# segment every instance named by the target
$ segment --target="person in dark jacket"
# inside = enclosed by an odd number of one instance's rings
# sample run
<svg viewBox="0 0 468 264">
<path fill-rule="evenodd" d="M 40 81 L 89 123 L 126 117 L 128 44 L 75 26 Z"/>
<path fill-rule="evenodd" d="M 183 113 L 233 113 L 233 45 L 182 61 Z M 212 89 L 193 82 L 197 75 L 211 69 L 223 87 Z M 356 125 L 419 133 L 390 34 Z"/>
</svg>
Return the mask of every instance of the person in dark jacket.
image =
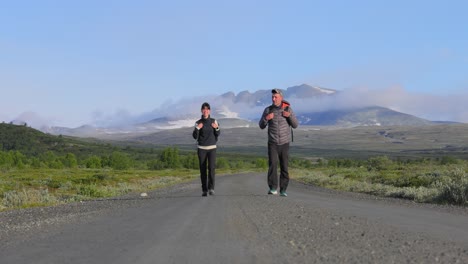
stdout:
<svg viewBox="0 0 468 264">
<path fill-rule="evenodd" d="M 289 153 L 289 144 L 292 137 L 292 128 L 297 128 L 298 124 L 298 121 L 289 103 L 283 99 L 283 94 L 280 89 L 272 89 L 272 105 L 265 108 L 259 122 L 259 126 L 262 130 L 268 126 L 268 162 L 269 166 L 268 173 L 268 183 L 269 189 L 268 194 L 277 194 L 278 182 L 278 178 L 277 169 L 279 160 L 280 170 L 280 179 L 279 183 L 280 193 L 281 196 L 287 196 L 286 192 L 289 181 L 288 163 Z"/>
<path fill-rule="evenodd" d="M 204 102 L 201 107 L 202 116 L 196 123 L 193 132 L 193 138 L 197 140 L 198 147 L 197 152 L 199 161 L 200 175 L 202 187 L 202 196 L 207 196 L 207 194 L 214 195 L 215 181 L 216 152 L 216 145 L 220 132 L 220 128 L 218 122 L 210 116 L 210 103 Z M 208 167 L 208 173 L 206 172 Z"/>
</svg>

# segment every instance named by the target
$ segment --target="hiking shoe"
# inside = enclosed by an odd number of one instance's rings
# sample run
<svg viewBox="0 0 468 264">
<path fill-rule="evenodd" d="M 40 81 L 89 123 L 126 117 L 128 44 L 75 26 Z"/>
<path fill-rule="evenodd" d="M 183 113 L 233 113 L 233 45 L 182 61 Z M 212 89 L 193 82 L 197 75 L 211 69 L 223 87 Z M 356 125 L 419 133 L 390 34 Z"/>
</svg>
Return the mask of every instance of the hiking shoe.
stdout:
<svg viewBox="0 0 468 264">
<path fill-rule="evenodd" d="M 280 196 L 287 197 L 287 193 L 283 191 L 281 193 L 280 191 Z"/>
<path fill-rule="evenodd" d="M 276 189 L 270 189 L 268 193 L 268 194 L 275 195 L 278 193 Z"/>
<path fill-rule="evenodd" d="M 208 195 L 214 195 L 215 193 L 213 189 L 210 189 L 208 193 L 210 194 Z"/>
<path fill-rule="evenodd" d="M 204 197 L 208 196 L 207 195 L 207 192 L 203 192 L 202 195 Z"/>
</svg>

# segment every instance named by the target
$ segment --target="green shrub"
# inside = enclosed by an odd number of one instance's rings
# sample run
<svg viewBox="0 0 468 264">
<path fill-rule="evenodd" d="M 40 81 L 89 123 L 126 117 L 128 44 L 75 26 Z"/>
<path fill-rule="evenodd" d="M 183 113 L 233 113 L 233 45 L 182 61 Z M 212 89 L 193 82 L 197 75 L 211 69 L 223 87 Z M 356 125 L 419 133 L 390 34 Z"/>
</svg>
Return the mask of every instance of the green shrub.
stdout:
<svg viewBox="0 0 468 264">
<path fill-rule="evenodd" d="M 62 162 L 58 160 L 53 160 L 55 161 L 50 161 L 48 164 L 49 168 L 54 169 L 63 169 L 64 167 L 63 163 Z"/>
<path fill-rule="evenodd" d="M 222 169 L 226 169 L 230 167 L 228 160 L 226 158 L 220 157 L 221 158 L 217 158 L 216 164 L 216 168 Z M 196 169 L 197 168 L 199 167 L 197 163 L 197 165 Z"/>
<path fill-rule="evenodd" d="M 67 153 L 62 159 L 62 163 L 63 163 L 65 167 L 70 168 L 76 168 L 78 164 L 77 159 L 75 155 L 76 154 L 71 153 Z"/>
<path fill-rule="evenodd" d="M 378 157 L 373 157 L 368 159 L 367 163 L 367 167 L 369 171 L 374 170 L 378 171 L 390 169 L 393 163 L 387 156 L 380 156 Z"/>
<path fill-rule="evenodd" d="M 190 154 L 192 155 L 187 155 L 182 158 L 181 158 L 183 165 L 184 168 L 191 169 L 198 169 L 199 165 L 198 162 L 198 158 L 196 154 Z"/>
<path fill-rule="evenodd" d="M 97 198 L 102 197 L 106 197 L 106 192 L 99 188 L 97 185 L 93 184 L 91 185 L 84 185 L 80 186 L 78 190 L 78 194 L 81 195 L 88 197 L 92 197 Z"/>
<path fill-rule="evenodd" d="M 56 198 L 48 193 L 48 189 L 41 189 L 37 190 L 33 189 L 23 189 L 20 191 L 15 190 L 4 193 L 2 203 L 5 208 L 18 208 L 30 206 L 35 206 L 56 204 L 58 202 Z"/>
<path fill-rule="evenodd" d="M 101 158 L 97 156 L 93 155 L 92 155 L 85 160 L 85 164 L 86 168 L 100 168 L 102 167 Z"/>
<path fill-rule="evenodd" d="M 450 170 L 448 177 L 437 183 L 436 185 L 440 191 L 440 195 L 436 198 L 439 202 L 452 204 L 463 205 L 467 205 L 468 201 L 468 176 L 466 172 L 463 168 L 457 168 L 451 171 Z"/>
<path fill-rule="evenodd" d="M 396 186 L 397 187 L 428 187 L 435 183 L 435 182 L 437 178 L 431 175 L 432 174 L 422 175 L 416 175 L 406 174 L 396 178 L 396 179 L 392 185 Z"/>
<path fill-rule="evenodd" d="M 388 197 L 400 198 L 413 200 L 419 202 L 432 202 L 434 199 L 439 193 L 438 189 L 432 188 L 428 188 L 420 186 L 421 187 L 414 188 L 416 187 L 389 187 L 386 191 L 384 195 Z"/>
<path fill-rule="evenodd" d="M 110 159 L 110 167 L 117 170 L 122 170 L 129 169 L 131 166 L 131 161 L 128 155 L 125 153 L 115 151 L 115 152 L 112 153 L 109 159 Z"/>
<path fill-rule="evenodd" d="M 454 157 L 450 156 L 445 156 L 441 158 L 440 163 L 441 165 L 454 164 L 459 164 L 460 162 L 459 160 Z"/>
<path fill-rule="evenodd" d="M 246 167 L 245 162 L 241 160 L 237 160 L 239 161 L 230 162 L 230 165 L 231 169 L 241 169 Z"/>
<path fill-rule="evenodd" d="M 161 170 L 165 168 L 165 165 L 162 161 L 158 160 L 152 160 L 147 163 L 147 165 L 148 169 L 153 170 Z"/>
<path fill-rule="evenodd" d="M 255 167 L 258 168 L 262 169 L 266 169 L 268 166 L 268 161 L 264 158 L 259 158 L 257 159 L 256 160 Z"/>
<path fill-rule="evenodd" d="M 93 180 L 94 178 L 96 182 L 101 181 L 108 180 L 112 178 L 112 177 L 107 174 L 101 173 L 99 174 L 94 174 L 92 177 Z"/>
<path fill-rule="evenodd" d="M 179 150 L 177 147 L 168 147 L 164 149 L 163 149 L 162 153 L 160 157 L 160 161 L 164 163 L 166 168 L 179 168 L 181 167 L 181 163 L 180 159 Z"/>
<path fill-rule="evenodd" d="M 60 180 L 52 179 L 50 178 L 45 180 L 45 185 L 50 188 L 56 189 L 61 187 L 62 183 Z"/>
</svg>

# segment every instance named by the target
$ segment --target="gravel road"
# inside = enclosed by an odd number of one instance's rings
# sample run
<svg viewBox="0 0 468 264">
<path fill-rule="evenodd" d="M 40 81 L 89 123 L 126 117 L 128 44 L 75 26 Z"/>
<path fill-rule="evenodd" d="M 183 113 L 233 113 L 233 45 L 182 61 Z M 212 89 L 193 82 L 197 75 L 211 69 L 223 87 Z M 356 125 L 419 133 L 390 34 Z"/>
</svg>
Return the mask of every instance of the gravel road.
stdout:
<svg viewBox="0 0 468 264">
<path fill-rule="evenodd" d="M 116 198 L 90 201 L 53 207 L 19 210 L 0 213 L 0 264 L 30 263 L 272 263 L 468 263 L 468 209 L 458 207 L 418 204 L 403 200 L 378 198 L 366 195 L 336 192 L 295 182 L 290 183 L 287 197 L 267 195 L 266 174 L 242 174 L 217 177 L 216 196 L 201 197 L 201 189 L 198 181 L 151 192 L 145 198 L 135 194 Z"/>
</svg>

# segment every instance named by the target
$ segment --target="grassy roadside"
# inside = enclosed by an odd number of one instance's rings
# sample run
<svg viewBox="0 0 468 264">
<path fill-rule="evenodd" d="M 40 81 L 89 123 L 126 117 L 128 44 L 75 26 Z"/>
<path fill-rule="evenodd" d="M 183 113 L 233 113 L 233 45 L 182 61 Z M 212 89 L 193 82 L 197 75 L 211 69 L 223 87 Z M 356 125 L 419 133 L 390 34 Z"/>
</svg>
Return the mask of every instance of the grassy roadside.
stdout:
<svg viewBox="0 0 468 264">
<path fill-rule="evenodd" d="M 183 182 L 190 181 L 198 176 L 197 171 L 184 169 L 176 170 L 123 170 L 101 169 L 23 169 L 21 170 L 14 169 L 0 172 L 0 210 L 4 210 L 40 206 L 47 206 L 90 199 L 117 196 L 135 192 L 142 192 L 172 185 Z"/>
<path fill-rule="evenodd" d="M 145 170 L 138 170 L 134 169 L 126 170 L 100 169 L 92 169 L 76 168 L 74 169 L 18 169 L 0 170 L 0 211 L 32 207 L 45 206 L 50 206 L 92 199 L 110 197 L 114 197 L 131 193 L 147 192 L 148 191 L 171 186 L 176 184 L 190 181 L 199 178 L 199 170 L 187 169 Z M 218 169 L 216 174 L 220 176 L 228 174 L 247 172 L 249 170 L 235 169 Z"/>
<path fill-rule="evenodd" d="M 417 202 L 450 204 L 468 206 L 468 161 L 456 159 L 426 160 L 404 162 L 393 160 L 381 155 L 367 160 L 322 160 L 315 164 L 306 160 L 293 160 L 290 165 L 290 172 L 291 178 L 305 183 L 342 191 L 357 192 L 380 196 L 408 199 Z M 73 168 L 59 169 L 39 168 L 41 169 L 28 168 L 22 169 L 12 168 L 0 170 L 0 211 L 39 206 L 48 206 L 91 199 L 120 196 L 125 194 L 143 192 L 197 179 L 199 174 L 198 169 L 172 169 L 152 170 L 130 169 L 126 170 Z M 260 158 L 251 164 L 244 163 L 217 169 L 217 175 L 221 176 L 226 174 L 267 171 L 267 162 L 265 158 Z"/>
<path fill-rule="evenodd" d="M 374 168 L 367 166 L 333 167 L 321 166 L 309 169 L 297 168 L 291 170 L 291 177 L 298 181 L 323 187 L 337 190 L 363 193 L 380 196 L 408 199 L 417 202 L 448 204 L 464 206 L 468 206 L 468 167 L 467 162 L 461 162 L 457 164 L 440 165 L 419 163 L 417 164 L 393 164 L 391 160 L 387 160 L 388 165 L 378 168 Z"/>
</svg>

